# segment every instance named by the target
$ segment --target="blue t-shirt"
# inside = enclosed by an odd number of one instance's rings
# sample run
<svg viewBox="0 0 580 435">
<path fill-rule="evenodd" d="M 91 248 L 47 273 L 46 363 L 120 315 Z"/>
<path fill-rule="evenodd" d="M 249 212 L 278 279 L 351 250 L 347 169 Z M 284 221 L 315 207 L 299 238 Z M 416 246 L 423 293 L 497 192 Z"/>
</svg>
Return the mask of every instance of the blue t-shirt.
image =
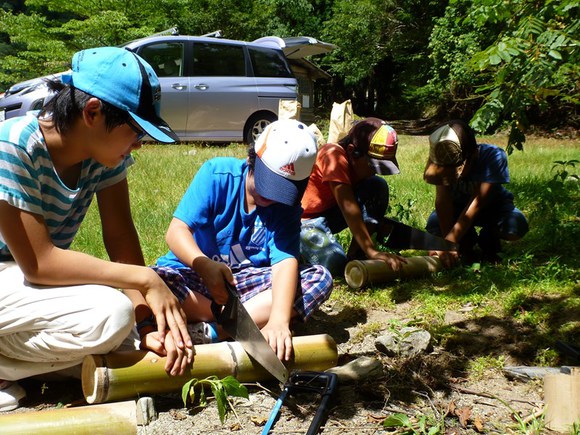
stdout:
<svg viewBox="0 0 580 435">
<path fill-rule="evenodd" d="M 72 242 L 96 192 L 117 183 L 126 178 L 126 168 L 134 162 L 129 156 L 115 168 L 108 168 L 92 159 L 83 160 L 79 179 L 75 188 L 68 187 L 60 179 L 55 169 L 39 126 L 38 119 L 34 116 L 25 116 L 10 119 L 0 123 L 0 200 L 22 210 L 42 216 L 54 245 L 66 250 Z M 0 261 L 13 259 L 0 233 Z"/>
<path fill-rule="evenodd" d="M 256 207 L 250 214 L 244 211 L 246 175 L 249 169 L 246 161 L 228 157 L 218 157 L 205 162 L 199 170 L 174 213 L 174 217 L 182 221 L 189 226 L 198 245 L 205 255 L 215 261 L 221 261 L 232 267 L 254 266 L 259 267 L 270 266 L 288 258 L 298 258 L 300 245 L 300 222 L 302 211 L 300 205 L 292 207 L 277 203 L 264 207 Z M 165 256 L 158 258 L 157 266 L 178 268 L 191 267 L 181 262 L 170 250 Z"/>
<path fill-rule="evenodd" d="M 513 202 L 513 194 L 502 185 L 510 182 L 507 157 L 506 153 L 503 149 L 493 145 L 485 144 L 479 144 L 479 155 L 474 165 L 466 176 L 461 178 L 453 187 L 455 201 L 460 202 L 470 201 L 479 183 L 488 183 L 495 184 L 494 198 L 504 203 Z"/>
</svg>

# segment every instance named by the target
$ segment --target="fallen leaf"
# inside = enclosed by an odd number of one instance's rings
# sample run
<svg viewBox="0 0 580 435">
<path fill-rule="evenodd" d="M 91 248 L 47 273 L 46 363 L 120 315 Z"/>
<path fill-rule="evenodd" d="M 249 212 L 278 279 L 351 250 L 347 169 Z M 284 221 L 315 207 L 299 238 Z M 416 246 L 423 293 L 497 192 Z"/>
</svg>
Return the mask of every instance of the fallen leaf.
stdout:
<svg viewBox="0 0 580 435">
<path fill-rule="evenodd" d="M 455 415 L 455 411 L 456 407 L 454 400 L 450 401 L 448 407 L 447 406 L 447 411 L 445 415 L 446 416 L 451 415 Z"/>
<path fill-rule="evenodd" d="M 476 415 L 473 420 L 473 424 L 478 433 L 483 433 L 484 429 L 484 425 L 482 420 L 480 416 L 478 415 Z"/>
<path fill-rule="evenodd" d="M 368 414 L 367 415 L 367 421 L 370 422 L 381 422 L 385 420 L 387 418 L 384 416 Z"/>
<path fill-rule="evenodd" d="M 188 414 L 187 413 L 180 410 L 172 409 L 169 410 L 169 414 L 174 420 L 178 420 L 178 421 L 187 419 L 188 418 Z"/>
<path fill-rule="evenodd" d="M 259 426 L 263 426 L 266 424 L 267 420 L 267 418 L 265 418 L 258 416 L 251 416 L 250 420 L 256 425 Z"/>
<path fill-rule="evenodd" d="M 462 407 L 464 408 L 456 409 L 455 413 L 459 419 L 460 426 L 461 425 L 465 429 L 467 425 L 471 416 L 471 408 L 467 407 Z"/>
</svg>

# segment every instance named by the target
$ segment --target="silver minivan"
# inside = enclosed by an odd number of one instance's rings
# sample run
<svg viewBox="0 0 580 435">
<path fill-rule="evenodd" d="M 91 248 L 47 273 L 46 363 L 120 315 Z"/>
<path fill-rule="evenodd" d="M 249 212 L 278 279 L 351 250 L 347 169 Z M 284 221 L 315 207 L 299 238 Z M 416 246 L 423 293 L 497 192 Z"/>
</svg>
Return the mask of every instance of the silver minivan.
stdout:
<svg viewBox="0 0 580 435">
<path fill-rule="evenodd" d="M 144 38 L 127 43 L 122 46 L 137 53 L 151 64 L 159 77 L 162 95 L 161 102 L 161 115 L 171 126 L 182 141 L 239 142 L 253 143 L 267 125 L 277 119 L 280 99 L 296 100 L 298 83 L 293 74 L 283 50 L 296 51 L 306 47 L 305 55 L 326 52 L 329 45 L 308 37 L 288 38 L 290 46 L 280 38 L 270 37 L 251 42 L 204 36 L 163 35 Z M 36 79 L 34 94 L 24 91 L 10 92 L 7 98 L 0 98 L 0 119 L 21 115 L 27 110 L 38 109 L 48 92 L 42 79 Z"/>
</svg>

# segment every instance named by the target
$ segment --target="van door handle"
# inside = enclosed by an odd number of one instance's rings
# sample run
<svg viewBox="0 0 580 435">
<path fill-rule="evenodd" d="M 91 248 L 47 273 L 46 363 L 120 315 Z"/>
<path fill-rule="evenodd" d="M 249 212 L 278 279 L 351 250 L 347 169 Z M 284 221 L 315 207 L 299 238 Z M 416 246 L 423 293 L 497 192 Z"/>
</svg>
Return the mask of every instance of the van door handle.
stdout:
<svg viewBox="0 0 580 435">
<path fill-rule="evenodd" d="M 171 85 L 173 89 L 175 89 L 181 91 L 187 89 L 187 86 L 183 84 L 177 83 L 175 83 Z"/>
<path fill-rule="evenodd" d="M 195 87 L 195 88 L 203 91 L 208 89 L 209 87 L 209 85 L 205 84 L 198 84 L 193 86 Z"/>
</svg>

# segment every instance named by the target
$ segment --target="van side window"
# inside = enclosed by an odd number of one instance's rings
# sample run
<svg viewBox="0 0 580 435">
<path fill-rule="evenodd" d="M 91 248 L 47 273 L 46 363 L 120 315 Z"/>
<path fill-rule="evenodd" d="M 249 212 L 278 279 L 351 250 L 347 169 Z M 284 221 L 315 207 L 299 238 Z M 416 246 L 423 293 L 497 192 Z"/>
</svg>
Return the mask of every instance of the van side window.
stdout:
<svg viewBox="0 0 580 435">
<path fill-rule="evenodd" d="M 284 57 L 283 53 L 279 50 L 265 48 L 249 47 L 250 58 L 253 66 L 254 74 L 257 77 L 276 77 L 289 78 L 294 77 Z"/>
<path fill-rule="evenodd" d="M 156 43 L 145 46 L 140 50 L 139 55 L 145 59 L 153 68 L 159 77 L 176 77 L 183 76 L 183 43 L 177 42 L 166 43 L 165 41 L 161 43 Z"/>
<path fill-rule="evenodd" d="M 193 46 L 193 76 L 211 76 L 215 77 L 220 76 L 246 76 L 245 59 L 243 46 L 205 43 L 196 42 Z"/>
</svg>

